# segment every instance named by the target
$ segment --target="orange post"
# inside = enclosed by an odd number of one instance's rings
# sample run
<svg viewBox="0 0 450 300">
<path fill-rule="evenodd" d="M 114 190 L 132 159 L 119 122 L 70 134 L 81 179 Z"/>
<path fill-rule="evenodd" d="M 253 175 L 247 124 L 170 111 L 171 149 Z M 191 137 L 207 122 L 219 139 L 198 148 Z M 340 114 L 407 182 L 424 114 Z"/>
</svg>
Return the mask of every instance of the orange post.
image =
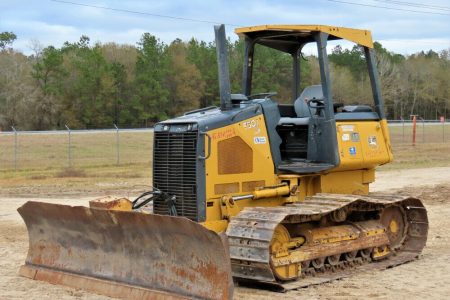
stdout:
<svg viewBox="0 0 450 300">
<path fill-rule="evenodd" d="M 413 118 L 413 130 L 412 145 L 415 146 L 416 140 L 416 126 L 417 116 L 414 115 Z"/>
</svg>

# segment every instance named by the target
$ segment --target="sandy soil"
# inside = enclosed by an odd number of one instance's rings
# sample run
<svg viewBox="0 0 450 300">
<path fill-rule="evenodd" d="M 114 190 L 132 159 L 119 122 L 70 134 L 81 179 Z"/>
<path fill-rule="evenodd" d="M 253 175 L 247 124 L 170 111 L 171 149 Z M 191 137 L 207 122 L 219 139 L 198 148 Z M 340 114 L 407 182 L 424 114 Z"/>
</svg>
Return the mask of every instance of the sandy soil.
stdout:
<svg viewBox="0 0 450 300">
<path fill-rule="evenodd" d="M 390 191 L 397 192 L 393 188 L 421 197 L 427 207 L 429 213 L 430 229 L 427 245 L 420 259 L 414 262 L 383 271 L 374 271 L 361 274 L 357 276 L 282 294 L 261 290 L 239 287 L 235 291 L 235 299 L 270 299 L 280 297 L 290 299 L 297 299 L 301 297 L 312 299 L 358 299 L 362 298 L 379 299 L 416 299 L 428 297 L 434 299 L 447 299 L 450 294 L 450 232 L 446 229 L 450 227 L 450 205 L 447 204 L 450 192 L 450 168 L 432 168 L 428 169 L 406 170 L 378 172 L 377 183 L 372 186 L 374 191 Z M 0 201 L 0 299 L 111 299 L 82 291 L 31 280 L 17 276 L 18 267 L 24 262 L 28 245 L 28 239 L 25 226 L 15 209 L 30 199 L 3 197 Z M 89 198 L 80 199 L 66 198 L 59 199 L 43 197 L 40 201 L 78 205 L 87 205 Z"/>
<path fill-rule="evenodd" d="M 431 168 L 411 169 L 405 169 L 376 172 L 376 180 L 370 187 L 371 192 L 384 191 L 392 189 L 398 189 L 416 187 L 427 185 L 430 186 L 438 184 L 443 184 L 450 183 L 450 167 L 435 167 Z"/>
</svg>

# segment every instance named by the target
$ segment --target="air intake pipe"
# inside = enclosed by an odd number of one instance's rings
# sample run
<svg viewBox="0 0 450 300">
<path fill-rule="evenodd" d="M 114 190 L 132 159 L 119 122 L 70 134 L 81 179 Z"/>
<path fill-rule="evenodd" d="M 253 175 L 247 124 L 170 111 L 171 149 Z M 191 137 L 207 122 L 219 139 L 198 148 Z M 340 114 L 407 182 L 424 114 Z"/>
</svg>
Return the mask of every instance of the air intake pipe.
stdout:
<svg viewBox="0 0 450 300">
<path fill-rule="evenodd" d="M 220 92 L 220 106 L 221 110 L 229 110 L 232 108 L 231 97 L 231 89 L 229 72 L 228 59 L 227 43 L 225 31 L 225 27 L 223 24 L 214 26 L 215 34 L 216 47 L 218 66 L 218 72 Z"/>
</svg>

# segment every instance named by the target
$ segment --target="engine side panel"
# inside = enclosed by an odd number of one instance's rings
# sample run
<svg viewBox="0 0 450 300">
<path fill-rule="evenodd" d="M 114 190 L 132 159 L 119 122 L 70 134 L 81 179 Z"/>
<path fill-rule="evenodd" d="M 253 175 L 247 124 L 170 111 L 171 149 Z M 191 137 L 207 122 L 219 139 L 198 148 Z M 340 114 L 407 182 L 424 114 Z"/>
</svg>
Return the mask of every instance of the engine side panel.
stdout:
<svg viewBox="0 0 450 300">
<path fill-rule="evenodd" d="M 369 169 L 373 169 L 377 166 L 388 163 L 392 160 L 392 155 L 388 135 L 386 136 L 382 121 L 343 121 L 341 122 L 336 122 L 338 145 L 340 160 L 340 164 L 334 171 Z"/>
<path fill-rule="evenodd" d="M 205 139 L 211 138 L 211 152 L 209 157 L 205 162 L 206 190 L 207 212 L 207 221 L 217 221 L 226 228 L 227 221 L 222 220 L 221 207 L 221 197 L 225 195 L 236 195 L 249 194 L 259 187 L 272 186 L 278 183 L 277 178 L 274 172 L 274 167 L 266 125 L 263 114 L 253 117 L 222 128 L 215 129 L 208 132 L 209 137 L 205 137 Z M 276 198 L 262 199 L 257 202 L 259 206 L 275 206 L 283 204 L 283 200 Z M 255 201 L 251 200 L 239 201 L 239 206 L 242 207 L 255 205 Z"/>
</svg>

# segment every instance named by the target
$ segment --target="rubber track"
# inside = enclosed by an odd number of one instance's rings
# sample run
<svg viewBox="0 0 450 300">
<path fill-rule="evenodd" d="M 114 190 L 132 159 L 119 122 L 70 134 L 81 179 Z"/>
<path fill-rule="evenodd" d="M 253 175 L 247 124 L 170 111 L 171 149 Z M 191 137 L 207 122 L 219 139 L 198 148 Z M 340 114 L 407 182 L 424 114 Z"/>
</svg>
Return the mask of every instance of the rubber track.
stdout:
<svg viewBox="0 0 450 300">
<path fill-rule="evenodd" d="M 388 194 L 371 194 L 367 196 L 332 194 L 318 194 L 312 197 L 308 197 L 304 202 L 278 207 L 247 207 L 232 219 L 226 232 L 229 242 L 233 276 L 237 281 L 267 284 L 278 290 L 285 291 L 322 283 L 341 278 L 351 276 L 359 271 L 378 269 L 384 269 L 405 263 L 416 259 L 421 252 L 426 243 L 428 230 L 428 220 L 426 210 L 421 201 L 415 198 Z M 294 223 L 316 221 L 338 209 L 346 208 L 350 211 L 362 211 L 379 210 L 392 205 L 402 206 L 406 214 L 406 237 L 401 247 L 392 255 L 386 259 L 361 266 L 355 269 L 346 269 L 334 272 L 327 272 L 287 282 L 281 282 L 277 281 L 271 270 L 269 248 L 275 228 L 280 223 Z"/>
</svg>

